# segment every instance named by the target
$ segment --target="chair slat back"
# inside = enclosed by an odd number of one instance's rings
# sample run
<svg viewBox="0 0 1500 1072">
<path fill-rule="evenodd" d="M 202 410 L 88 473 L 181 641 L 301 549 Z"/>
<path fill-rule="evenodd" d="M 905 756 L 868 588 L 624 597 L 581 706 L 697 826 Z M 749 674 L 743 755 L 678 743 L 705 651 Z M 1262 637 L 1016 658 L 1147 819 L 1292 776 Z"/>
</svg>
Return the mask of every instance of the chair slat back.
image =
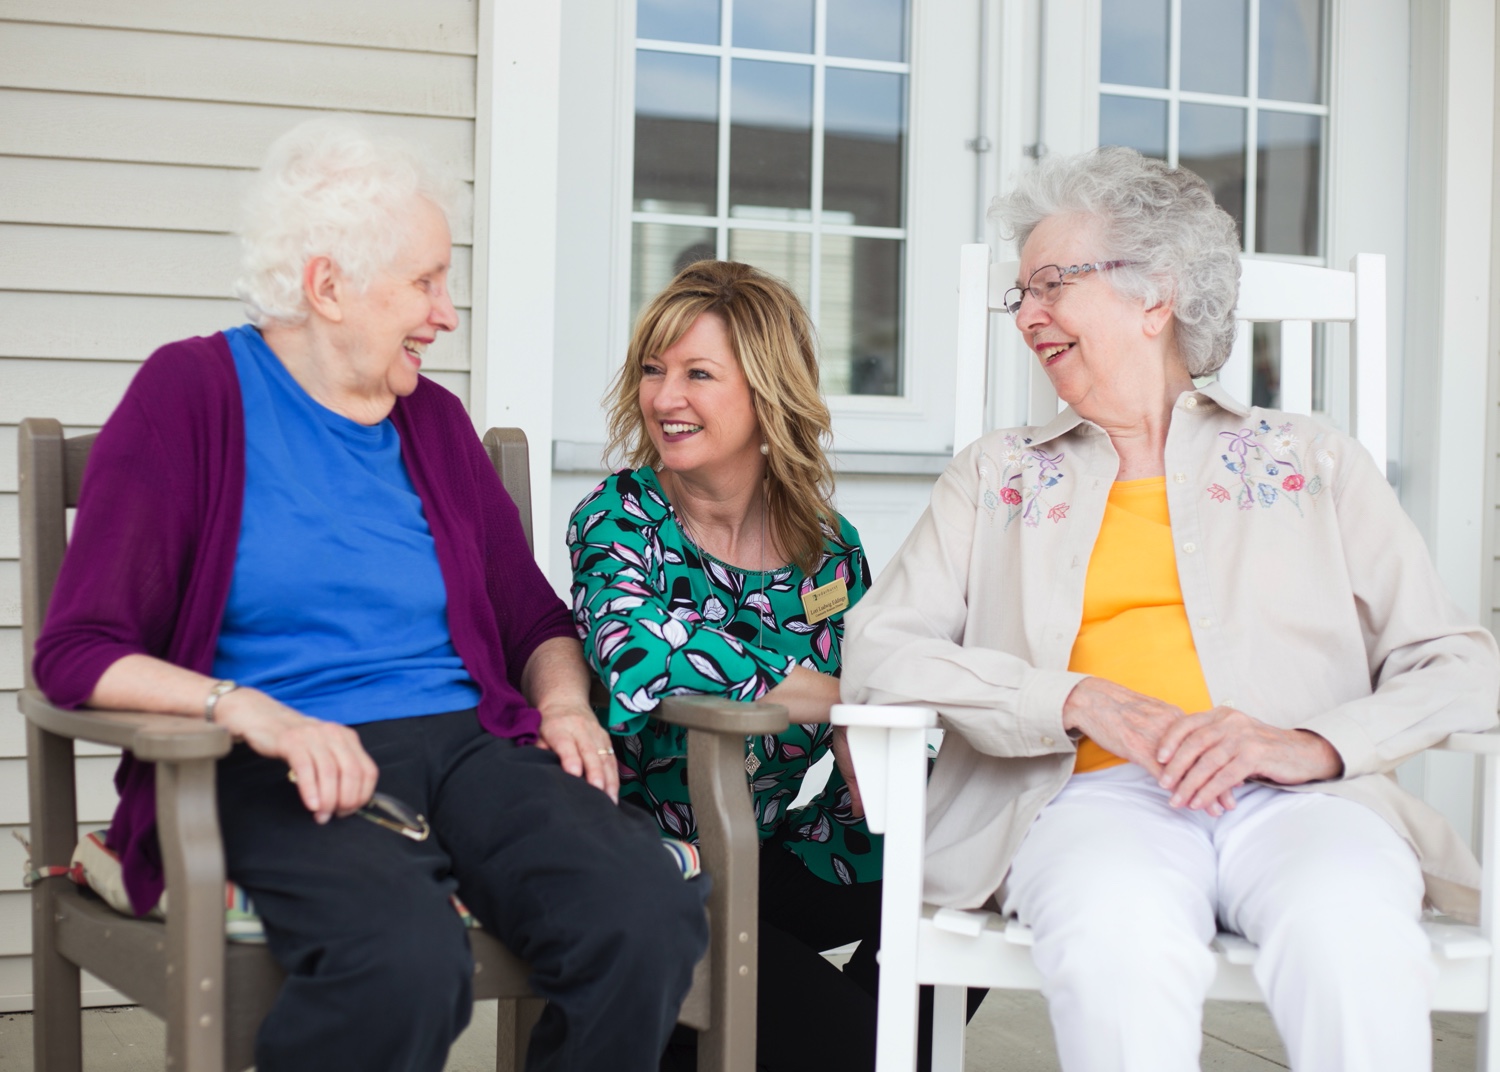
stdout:
<svg viewBox="0 0 1500 1072">
<path fill-rule="evenodd" d="M 1253 370 L 1251 356 L 1252 324 L 1279 323 L 1280 359 L 1280 409 L 1305 414 L 1313 413 L 1316 323 L 1349 324 L 1349 356 L 1346 381 L 1324 395 L 1342 400 L 1326 414 L 1337 421 L 1341 417 L 1383 468 L 1387 462 L 1386 292 L 1384 255 L 1356 254 L 1347 271 L 1303 264 L 1258 260 L 1244 260 L 1236 316 L 1239 322 L 1234 350 L 1217 378 L 1240 401 L 1250 402 Z M 963 448 L 984 432 L 992 313 L 1003 312 L 1002 296 L 1016 282 L 1019 266 L 1015 261 L 990 263 L 987 245 L 971 244 L 960 248 L 959 342 L 955 410 L 955 451 Z M 1057 411 L 1057 400 L 1040 369 L 1033 365 L 1029 421 L 1043 424 Z M 1331 377 L 1344 367 L 1342 361 L 1324 361 Z"/>
<path fill-rule="evenodd" d="M 20 557 L 22 576 L 23 657 L 27 687 L 35 687 L 31 667 L 35 644 L 61 567 L 67 541 L 67 510 L 77 506 L 83 472 L 97 434 L 65 438 L 61 424 L 54 419 L 30 418 L 23 420 L 18 430 L 19 472 Z"/>
<path fill-rule="evenodd" d="M 493 427 L 483 435 L 483 443 L 502 482 L 518 509 L 528 548 L 534 553 L 528 442 L 524 430 L 513 427 Z"/>
</svg>

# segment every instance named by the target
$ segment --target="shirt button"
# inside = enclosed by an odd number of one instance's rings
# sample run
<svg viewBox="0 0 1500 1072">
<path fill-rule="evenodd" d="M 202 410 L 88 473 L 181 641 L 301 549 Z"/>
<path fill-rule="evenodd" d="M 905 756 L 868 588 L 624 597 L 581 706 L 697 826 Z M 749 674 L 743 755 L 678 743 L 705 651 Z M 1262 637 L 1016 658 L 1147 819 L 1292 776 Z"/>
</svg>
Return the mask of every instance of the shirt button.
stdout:
<svg viewBox="0 0 1500 1072">
<path fill-rule="evenodd" d="M 1181 546 L 1183 551 L 1188 554 L 1193 554 L 1196 550 L 1196 544 L 1190 541 L 1185 543 Z"/>
<path fill-rule="evenodd" d="M 1047 736 L 1043 736 L 1041 739 L 1041 743 L 1045 746 L 1049 746 L 1053 745 L 1054 741 L 1053 737 Z"/>
<path fill-rule="evenodd" d="M 1218 706 L 1229 708 L 1235 706 L 1233 699 L 1225 698 L 1219 702 Z"/>
<path fill-rule="evenodd" d="M 1186 474 L 1180 472 L 1173 474 L 1173 481 L 1177 484 L 1184 484 L 1187 479 Z"/>
<path fill-rule="evenodd" d="M 1208 629 L 1212 624 L 1212 619 L 1204 617 L 1197 620 L 1197 624 L 1199 628 Z"/>
<path fill-rule="evenodd" d="M 1183 399 L 1183 403 L 1184 407 L 1190 409 L 1197 407 L 1197 401 L 1196 397 L 1192 395 L 1189 395 Z"/>
</svg>

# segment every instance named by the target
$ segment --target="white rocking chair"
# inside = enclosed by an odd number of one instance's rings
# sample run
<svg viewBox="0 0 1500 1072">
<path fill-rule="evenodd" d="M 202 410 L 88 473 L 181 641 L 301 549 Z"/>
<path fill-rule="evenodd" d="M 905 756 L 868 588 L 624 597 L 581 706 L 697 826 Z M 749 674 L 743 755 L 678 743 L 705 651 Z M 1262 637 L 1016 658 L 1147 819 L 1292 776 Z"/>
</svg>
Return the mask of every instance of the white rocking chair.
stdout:
<svg viewBox="0 0 1500 1072">
<path fill-rule="evenodd" d="M 916 1062 L 918 986 L 935 986 L 932 1062 L 933 1072 L 961 1072 L 964 1062 L 965 988 L 1039 990 L 1042 982 L 1030 956 L 1030 928 L 992 912 L 939 908 L 922 902 L 928 733 L 939 725 L 936 712 L 923 707 L 836 705 L 830 720 L 847 728 L 869 827 L 885 836 L 877 1072 L 910 1072 Z M 1251 322 L 1281 322 L 1281 409 L 1312 412 L 1314 322 L 1350 323 L 1350 379 L 1347 400 L 1351 430 L 1378 460 L 1386 460 L 1385 267 L 1382 255 L 1360 254 L 1347 271 L 1261 261 L 1245 261 L 1238 310 L 1241 326 L 1235 352 L 1219 375 L 1231 392 L 1248 401 L 1251 383 L 1250 350 Z M 1490 1028 L 1490 994 L 1500 993 L 1500 961 L 1494 951 L 1496 865 L 1500 860 L 1500 734 L 1454 734 L 1436 748 L 1483 756 L 1483 812 L 1479 819 L 1484 876 L 1480 925 L 1468 926 L 1441 920 L 1424 922 L 1438 971 L 1435 1011 L 1481 1013 L 1477 1067 L 1483 1072 L 1500 1072 L 1500 1042 Z M 960 449 L 982 434 L 991 315 L 1016 277 L 1016 263 L 990 264 L 986 245 L 965 245 L 961 254 L 958 399 L 955 446 Z M 1254 1002 L 1265 1000 L 1251 970 L 1259 950 L 1240 935 L 1220 933 L 1213 942 L 1219 968 L 1208 995 L 1211 999 Z M 1033 386 L 1033 421 L 1045 422 L 1049 391 Z"/>
</svg>

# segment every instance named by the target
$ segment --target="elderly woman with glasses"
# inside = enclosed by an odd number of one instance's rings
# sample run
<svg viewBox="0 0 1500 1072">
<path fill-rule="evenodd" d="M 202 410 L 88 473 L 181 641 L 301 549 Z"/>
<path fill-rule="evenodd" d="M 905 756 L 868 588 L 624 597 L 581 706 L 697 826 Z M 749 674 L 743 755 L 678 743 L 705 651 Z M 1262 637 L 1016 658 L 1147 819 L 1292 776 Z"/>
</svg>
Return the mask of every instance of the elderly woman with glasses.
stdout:
<svg viewBox="0 0 1500 1072">
<path fill-rule="evenodd" d="M 1245 407 L 1208 379 L 1230 353 L 1239 269 L 1236 229 L 1198 177 L 1122 148 L 1041 164 L 997 208 L 1021 248 L 1020 277 L 1005 301 L 1023 338 L 1067 407 L 1048 424 L 991 432 L 959 454 L 937 483 L 929 512 L 850 617 L 842 694 L 852 703 L 935 705 L 949 731 L 930 779 L 925 898 L 946 906 L 996 904 L 1031 927 L 1063 1069 L 1181 1072 L 1199 1067 L 1201 1008 L 1215 969 L 1208 943 L 1221 925 L 1259 945 L 1255 973 L 1296 1069 L 1428 1069 L 1431 956 L 1418 920 L 1425 900 L 1458 915 L 1476 911 L 1477 864 L 1443 819 L 1387 776 L 1398 763 L 1452 732 L 1493 726 L 1500 667 L 1493 639 L 1449 604 L 1419 536 L 1374 462 L 1354 440 L 1314 418 Z"/>
<path fill-rule="evenodd" d="M 241 742 L 217 767 L 218 802 L 228 875 L 251 896 L 286 981 L 255 1042 L 261 1070 L 438 1070 L 470 1015 L 473 962 L 454 896 L 533 969 L 533 986 L 549 1003 L 531 1038 L 532 1067 L 654 1071 L 706 941 L 703 881 L 686 881 L 644 814 L 614 804 L 619 782 L 608 737 L 587 705 L 587 674 L 568 611 L 536 568 L 520 524 L 458 397 L 418 375 L 428 347 L 458 323 L 449 288 L 451 188 L 415 149 L 333 117 L 301 124 L 273 145 L 247 205 L 241 290 L 254 323 L 164 346 L 145 363 L 93 446 L 72 539 L 35 657 L 37 682 L 58 705 L 144 710 L 220 722 Z M 117 780 L 123 796 L 109 833 L 134 909 L 146 913 L 162 896 L 150 767 L 126 757 Z"/>
</svg>

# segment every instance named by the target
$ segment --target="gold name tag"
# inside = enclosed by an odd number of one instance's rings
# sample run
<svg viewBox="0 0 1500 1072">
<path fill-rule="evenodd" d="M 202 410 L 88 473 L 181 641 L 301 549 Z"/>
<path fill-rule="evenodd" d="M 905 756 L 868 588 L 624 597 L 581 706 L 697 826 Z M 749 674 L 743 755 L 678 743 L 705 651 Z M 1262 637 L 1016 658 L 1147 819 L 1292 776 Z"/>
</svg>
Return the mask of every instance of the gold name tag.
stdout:
<svg viewBox="0 0 1500 1072">
<path fill-rule="evenodd" d="M 800 596 L 805 610 L 806 619 L 809 624 L 815 624 L 848 607 L 850 603 L 846 583 L 840 578 Z"/>
</svg>

